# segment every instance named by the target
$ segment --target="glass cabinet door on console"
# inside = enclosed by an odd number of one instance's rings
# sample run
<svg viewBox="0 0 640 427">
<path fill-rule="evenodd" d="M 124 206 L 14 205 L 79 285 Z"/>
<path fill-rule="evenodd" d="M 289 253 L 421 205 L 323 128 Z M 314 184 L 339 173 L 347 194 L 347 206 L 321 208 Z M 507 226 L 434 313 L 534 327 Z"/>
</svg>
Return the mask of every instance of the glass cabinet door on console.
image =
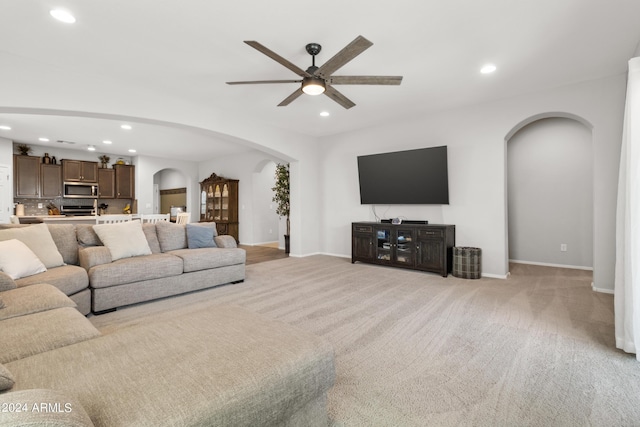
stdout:
<svg viewBox="0 0 640 427">
<path fill-rule="evenodd" d="M 394 262 L 398 264 L 403 264 L 411 267 L 415 266 L 416 258 L 415 231 L 411 229 L 405 229 L 397 228 L 395 231 L 395 237 L 393 245 L 394 253 Z"/>
<path fill-rule="evenodd" d="M 376 258 L 378 262 L 383 263 L 392 263 L 392 248 L 391 235 L 392 237 L 391 229 L 387 228 L 376 228 L 376 239 L 377 243 L 376 248 Z"/>
</svg>

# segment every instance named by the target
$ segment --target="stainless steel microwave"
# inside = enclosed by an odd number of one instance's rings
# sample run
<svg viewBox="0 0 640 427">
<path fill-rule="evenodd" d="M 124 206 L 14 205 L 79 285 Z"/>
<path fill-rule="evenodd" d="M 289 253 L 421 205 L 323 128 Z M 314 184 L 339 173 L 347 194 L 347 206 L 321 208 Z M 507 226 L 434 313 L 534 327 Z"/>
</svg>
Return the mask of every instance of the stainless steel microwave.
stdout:
<svg viewBox="0 0 640 427">
<path fill-rule="evenodd" d="M 86 198 L 88 199 L 93 198 L 97 199 L 99 195 L 98 188 L 98 184 L 93 184 L 77 182 L 63 182 L 63 197 L 68 198 Z"/>
</svg>

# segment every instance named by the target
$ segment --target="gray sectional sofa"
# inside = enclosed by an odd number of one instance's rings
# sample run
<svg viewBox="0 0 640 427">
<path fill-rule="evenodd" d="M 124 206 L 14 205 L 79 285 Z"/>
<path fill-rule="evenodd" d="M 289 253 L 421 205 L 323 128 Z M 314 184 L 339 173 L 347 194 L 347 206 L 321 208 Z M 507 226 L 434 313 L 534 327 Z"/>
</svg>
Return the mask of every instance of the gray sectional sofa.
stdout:
<svg viewBox="0 0 640 427">
<path fill-rule="evenodd" d="M 329 422 L 326 406 L 327 391 L 333 386 L 335 375 L 333 350 L 326 341 L 286 324 L 270 320 L 237 306 L 217 306 L 212 310 L 197 310 L 132 326 L 103 335 L 75 307 L 74 302 L 48 283 L 0 291 L 0 313 L 0 357 L 0 426 L 38 425 L 86 427 L 155 426 L 328 426 Z"/>
<path fill-rule="evenodd" d="M 17 279 L 16 284 L 21 287 L 39 283 L 48 283 L 54 285 L 76 302 L 79 311 L 85 315 L 92 311 L 99 314 L 123 306 L 224 284 L 244 281 L 246 255 L 244 250 L 237 247 L 235 240 L 230 236 L 215 236 L 215 223 L 188 225 L 209 228 L 214 233 L 213 240 L 216 247 L 189 248 L 187 226 L 164 222 L 155 224 L 141 224 L 149 254 L 126 257 L 114 260 L 109 247 L 105 246 L 91 224 L 50 224 L 24 225 L 0 224 L 0 235 L 5 230 L 17 233 L 26 232 L 25 226 L 44 234 L 48 230 L 64 263 L 48 269 L 44 272 Z"/>
<path fill-rule="evenodd" d="M 207 309 L 188 310 L 146 319 L 145 323 L 101 333 L 85 315 L 93 303 L 93 309 L 102 310 L 244 279 L 245 254 L 230 237 L 208 235 L 204 247 L 193 248 L 189 232 L 200 234 L 202 230 L 173 224 L 134 226 L 134 232 L 117 235 L 91 226 L 42 225 L 12 228 L 0 238 L 0 265 L 7 270 L 0 273 L 0 426 L 40 425 L 73 427 L 218 426 L 328 426 L 327 393 L 334 383 L 335 374 L 333 349 L 326 341 L 289 325 L 268 319 L 237 306 L 218 305 Z M 7 272 L 15 273 L 14 265 L 5 264 L 13 255 L 6 248 L 15 244 L 19 237 L 34 248 L 29 257 L 41 259 L 36 263 L 23 263 L 35 273 L 14 280 Z"/>
</svg>

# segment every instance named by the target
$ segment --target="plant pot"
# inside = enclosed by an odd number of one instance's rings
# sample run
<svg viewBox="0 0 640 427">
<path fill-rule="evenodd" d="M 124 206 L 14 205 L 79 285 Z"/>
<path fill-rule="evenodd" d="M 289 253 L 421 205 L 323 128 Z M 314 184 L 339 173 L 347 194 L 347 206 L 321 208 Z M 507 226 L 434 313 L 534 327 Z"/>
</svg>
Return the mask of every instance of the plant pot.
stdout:
<svg viewBox="0 0 640 427">
<path fill-rule="evenodd" d="M 290 236 L 288 235 L 284 235 L 285 245 L 285 253 L 288 254 L 290 253 Z"/>
</svg>

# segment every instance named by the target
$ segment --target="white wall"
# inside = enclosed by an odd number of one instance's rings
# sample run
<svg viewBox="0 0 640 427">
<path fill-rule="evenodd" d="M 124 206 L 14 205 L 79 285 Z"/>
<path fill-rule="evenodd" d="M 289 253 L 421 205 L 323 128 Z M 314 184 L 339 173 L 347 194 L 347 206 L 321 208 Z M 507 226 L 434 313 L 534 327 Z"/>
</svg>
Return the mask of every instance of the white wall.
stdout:
<svg viewBox="0 0 640 427">
<path fill-rule="evenodd" d="M 565 118 L 546 118 L 534 122 L 519 130 L 508 142 L 508 218 L 509 256 L 512 261 L 590 268 L 593 264 L 593 170 L 592 141 L 591 129 L 578 121 Z M 567 251 L 561 251 L 561 244 L 567 245 Z"/>
<path fill-rule="evenodd" d="M 266 165 L 273 165 L 278 162 L 282 163 L 282 160 L 260 151 L 250 151 L 241 154 L 217 158 L 209 161 L 202 162 L 198 165 L 199 169 L 199 179 L 202 180 L 214 173 L 220 176 L 239 180 L 239 239 L 241 243 L 249 245 L 271 241 L 277 241 L 282 233 L 278 232 L 278 224 L 277 217 L 271 202 L 272 193 L 270 189 L 273 185 L 275 166 L 271 166 L 271 171 Z"/>
<path fill-rule="evenodd" d="M 198 214 L 199 210 L 199 193 L 198 168 L 196 162 L 179 161 L 172 159 L 166 159 L 144 156 L 139 156 L 134 159 L 136 179 L 136 197 L 138 201 L 138 213 L 153 213 L 154 191 L 154 175 L 158 172 L 168 169 L 174 170 L 174 173 L 182 174 L 184 178 L 184 185 L 180 185 L 187 188 L 187 210 L 192 213 L 191 221 L 197 221 L 199 218 Z"/>
<path fill-rule="evenodd" d="M 456 225 L 456 244 L 460 246 L 475 246 L 483 249 L 483 273 L 504 278 L 508 271 L 506 198 L 506 139 L 514 132 L 537 116 L 552 112 L 578 116 L 593 125 L 594 156 L 598 161 L 594 168 L 594 279 L 597 288 L 613 289 L 615 238 L 615 207 L 622 118 L 624 104 L 625 76 L 621 75 L 481 105 L 458 109 L 332 137 L 323 138 L 320 143 L 322 178 L 322 245 L 326 253 L 348 256 L 350 252 L 350 222 L 374 219 L 367 207 L 359 204 L 356 157 L 360 155 L 442 145 L 449 146 L 450 205 L 441 207 L 423 206 L 401 206 L 379 207 L 379 211 L 386 209 L 385 216 L 402 216 L 412 219 L 426 219 L 433 223 L 439 222 Z"/>
<path fill-rule="evenodd" d="M 155 181 L 159 186 L 160 190 L 172 189 L 185 187 L 187 184 L 187 177 L 180 171 L 173 169 L 165 169 L 158 172 Z"/>
</svg>

